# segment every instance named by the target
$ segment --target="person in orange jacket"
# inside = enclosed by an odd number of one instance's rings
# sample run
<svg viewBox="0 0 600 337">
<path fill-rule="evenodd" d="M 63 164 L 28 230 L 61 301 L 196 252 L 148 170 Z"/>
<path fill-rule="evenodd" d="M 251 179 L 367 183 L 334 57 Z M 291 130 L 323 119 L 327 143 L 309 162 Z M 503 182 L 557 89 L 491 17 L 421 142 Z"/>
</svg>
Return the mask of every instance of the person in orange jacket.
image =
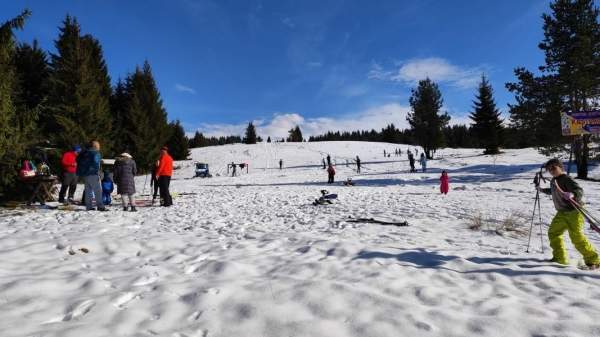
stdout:
<svg viewBox="0 0 600 337">
<path fill-rule="evenodd" d="M 157 168 L 155 173 L 155 177 L 158 182 L 160 191 L 160 195 L 162 199 L 162 206 L 167 207 L 172 206 L 172 198 L 170 194 L 169 188 L 173 169 L 173 161 L 172 157 L 168 153 L 168 149 L 165 145 L 161 149 L 161 154 L 158 162 L 157 163 Z"/>
</svg>

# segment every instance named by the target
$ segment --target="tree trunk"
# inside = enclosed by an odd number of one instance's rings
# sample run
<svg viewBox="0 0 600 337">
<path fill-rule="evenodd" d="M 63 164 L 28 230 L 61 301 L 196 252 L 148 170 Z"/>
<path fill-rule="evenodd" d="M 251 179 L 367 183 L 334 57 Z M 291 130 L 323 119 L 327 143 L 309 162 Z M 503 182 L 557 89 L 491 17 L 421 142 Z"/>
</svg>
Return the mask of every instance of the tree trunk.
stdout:
<svg viewBox="0 0 600 337">
<path fill-rule="evenodd" d="M 588 179 L 588 171 L 589 151 L 589 147 L 590 135 L 584 135 L 582 138 L 582 143 L 579 149 L 579 154 L 577 157 L 577 178 L 582 179 Z"/>
</svg>

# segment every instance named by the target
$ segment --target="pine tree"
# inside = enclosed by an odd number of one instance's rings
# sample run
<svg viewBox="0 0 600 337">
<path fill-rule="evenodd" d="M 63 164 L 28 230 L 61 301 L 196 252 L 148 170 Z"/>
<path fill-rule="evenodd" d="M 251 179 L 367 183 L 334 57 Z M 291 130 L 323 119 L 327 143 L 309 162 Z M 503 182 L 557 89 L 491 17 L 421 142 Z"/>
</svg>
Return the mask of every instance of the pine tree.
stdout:
<svg viewBox="0 0 600 337">
<path fill-rule="evenodd" d="M 411 90 L 412 94 L 409 100 L 412 110 L 408 115 L 407 120 L 411 126 L 416 142 L 423 148 L 428 159 L 432 159 L 432 152 L 444 144 L 444 136 L 443 129 L 448 123 L 450 119 L 447 113 L 440 114 L 440 110 L 443 104 L 441 93 L 436 83 L 435 83 L 428 78 L 419 82 L 417 88 Z"/>
<path fill-rule="evenodd" d="M 169 124 L 170 134 L 167 144 L 170 154 L 174 160 L 186 160 L 190 153 L 188 146 L 188 139 L 182 126 L 179 120 L 174 121 Z"/>
<path fill-rule="evenodd" d="M 297 126 L 289 130 L 287 142 L 303 142 L 303 136 L 301 130 L 299 126 Z"/>
<path fill-rule="evenodd" d="M 550 4 L 551 13 L 543 15 L 544 38 L 538 47 L 545 53 L 545 64 L 541 66 L 542 76 L 535 76 L 524 68 L 516 68 L 517 83 L 507 83 L 507 88 L 516 94 L 517 104 L 511 106 L 511 119 L 515 127 L 522 125 L 536 132 L 544 153 L 563 148 L 556 146 L 567 142 L 560 135 L 560 112 L 585 110 L 598 104 L 600 97 L 600 25 L 598 21 L 599 10 L 594 4 L 594 0 L 557 0 Z M 578 178 L 587 178 L 590 136 L 586 135 L 581 138 L 581 145 L 576 152 Z"/>
<path fill-rule="evenodd" d="M 474 134 L 485 149 L 484 154 L 495 154 L 499 153 L 499 149 L 502 144 L 502 133 L 503 129 L 499 111 L 496 106 L 493 96 L 493 90 L 489 82 L 483 75 L 478 88 L 478 93 L 474 102 L 473 111 L 470 116 L 474 123 L 472 127 Z"/>
<path fill-rule="evenodd" d="M 48 94 L 48 82 L 50 71 L 46 52 L 39 47 L 37 40 L 34 40 L 32 45 L 26 43 L 22 43 L 16 48 L 15 59 L 15 64 L 19 80 L 19 84 L 20 90 L 18 100 L 20 105 L 22 103 L 27 110 L 33 110 L 40 107 L 40 105 L 46 101 Z"/>
<path fill-rule="evenodd" d="M 14 30 L 23 28 L 26 20 L 32 13 L 25 9 L 19 16 L 0 25 L 0 164 L 0 198 L 6 198 L 14 189 L 20 160 L 24 159 L 25 151 L 30 142 L 27 138 L 35 118 L 31 118 L 29 111 L 18 109 L 16 104 L 20 92 L 17 69 L 15 65 L 16 39 L 15 41 Z"/>
<path fill-rule="evenodd" d="M 126 113 L 128 107 L 129 99 L 126 84 L 123 80 L 119 79 L 110 97 L 110 104 L 112 119 L 112 130 L 113 147 L 116 153 L 120 153 L 127 150 L 126 140 L 127 140 L 124 121 Z"/>
<path fill-rule="evenodd" d="M 149 63 L 146 61 L 141 69 L 138 67 L 135 72 L 129 75 L 125 82 L 125 88 L 127 96 L 127 102 L 123 117 L 122 138 L 126 148 L 118 151 L 128 151 L 135 159 L 141 172 L 148 170 L 158 157 L 160 149 L 165 144 L 169 137 L 169 126 L 167 122 L 167 114 L 165 110 L 153 77 Z"/>
<path fill-rule="evenodd" d="M 112 125 L 109 100 L 110 96 L 110 80 L 100 44 L 97 40 L 89 35 L 81 36 L 80 27 L 76 19 L 67 16 L 60 30 L 60 34 L 55 43 L 57 54 L 51 54 L 51 68 L 49 102 L 49 110 L 51 114 L 47 132 L 52 132 L 58 146 L 67 147 L 75 143 L 83 143 L 93 139 L 100 141 L 104 153 L 110 153 L 112 143 L 111 130 Z"/>
<path fill-rule="evenodd" d="M 248 127 L 247 125 L 244 141 L 245 144 L 256 144 L 257 142 L 257 138 L 256 129 L 252 122 L 249 122 Z"/>
</svg>

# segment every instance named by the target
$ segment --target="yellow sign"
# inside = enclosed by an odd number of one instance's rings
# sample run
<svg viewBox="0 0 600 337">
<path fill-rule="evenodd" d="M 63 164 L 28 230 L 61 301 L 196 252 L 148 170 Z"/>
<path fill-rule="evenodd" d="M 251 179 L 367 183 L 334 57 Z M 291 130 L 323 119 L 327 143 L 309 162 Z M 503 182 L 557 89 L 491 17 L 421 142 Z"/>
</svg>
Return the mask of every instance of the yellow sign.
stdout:
<svg viewBox="0 0 600 337">
<path fill-rule="evenodd" d="M 600 134 L 600 110 L 588 110 L 590 111 L 561 112 L 561 127 L 563 136 L 568 136 L 590 134 Z"/>
</svg>

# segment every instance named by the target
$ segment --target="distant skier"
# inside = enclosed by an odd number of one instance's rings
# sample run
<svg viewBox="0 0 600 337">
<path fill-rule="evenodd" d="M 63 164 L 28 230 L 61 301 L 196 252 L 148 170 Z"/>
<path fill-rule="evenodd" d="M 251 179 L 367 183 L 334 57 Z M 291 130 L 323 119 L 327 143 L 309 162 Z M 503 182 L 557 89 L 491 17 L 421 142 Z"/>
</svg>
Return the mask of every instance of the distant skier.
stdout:
<svg viewBox="0 0 600 337">
<path fill-rule="evenodd" d="M 409 158 L 410 170 L 411 174 L 412 172 L 416 172 L 415 165 L 415 161 L 414 157 L 412 153 L 409 153 Z"/>
<path fill-rule="evenodd" d="M 112 179 L 111 178 L 110 173 L 108 170 L 104 170 L 103 173 L 103 177 L 101 182 L 102 194 L 102 201 L 105 206 L 107 205 L 111 205 L 112 204 L 112 200 L 111 195 L 114 190 L 114 184 Z"/>
<path fill-rule="evenodd" d="M 279 169 L 282 170 L 283 166 L 283 161 L 284 160 L 280 159 L 279 164 Z"/>
<path fill-rule="evenodd" d="M 358 155 L 356 157 L 357 173 L 361 173 L 361 161 Z"/>
<path fill-rule="evenodd" d="M 326 158 L 327 158 L 327 165 L 330 166 L 331 166 L 331 158 L 329 154 L 328 154 Z"/>
<path fill-rule="evenodd" d="M 322 168 L 325 169 L 327 168 L 326 163 L 324 158 L 322 158 Z"/>
<path fill-rule="evenodd" d="M 422 170 L 422 172 L 426 172 L 427 166 L 427 161 L 424 153 L 421 153 L 420 160 L 419 160 Z"/>
<path fill-rule="evenodd" d="M 385 149 L 383 150 L 384 158 L 387 157 L 386 150 Z"/>
<path fill-rule="evenodd" d="M 543 166 L 553 177 L 550 183 L 550 188 L 541 188 L 538 186 L 539 191 L 552 196 L 552 199 L 557 212 L 551 223 L 548 231 L 548 235 L 553 254 L 552 261 L 564 265 L 569 265 L 568 254 L 564 246 L 563 237 L 564 232 L 568 231 L 571 241 L 575 247 L 583 256 L 585 264 L 591 269 L 597 269 L 600 265 L 600 259 L 595 249 L 588 240 L 585 235 L 583 230 L 584 222 L 584 217 L 581 212 L 574 207 L 569 200 L 573 200 L 580 204 L 582 203 L 583 194 L 583 190 L 578 183 L 565 173 L 561 161 L 557 159 L 551 159 Z"/>
<path fill-rule="evenodd" d="M 236 172 L 237 166 L 234 162 L 231 163 L 232 169 L 232 177 L 235 177 L 236 176 Z"/>
<path fill-rule="evenodd" d="M 443 170 L 440 179 L 440 192 L 445 195 L 449 192 L 449 175 L 448 177 L 447 171 Z"/>
<path fill-rule="evenodd" d="M 335 169 L 333 166 L 333 165 L 330 164 L 328 167 L 327 171 L 328 175 L 328 183 L 330 184 L 334 183 Z"/>
</svg>

